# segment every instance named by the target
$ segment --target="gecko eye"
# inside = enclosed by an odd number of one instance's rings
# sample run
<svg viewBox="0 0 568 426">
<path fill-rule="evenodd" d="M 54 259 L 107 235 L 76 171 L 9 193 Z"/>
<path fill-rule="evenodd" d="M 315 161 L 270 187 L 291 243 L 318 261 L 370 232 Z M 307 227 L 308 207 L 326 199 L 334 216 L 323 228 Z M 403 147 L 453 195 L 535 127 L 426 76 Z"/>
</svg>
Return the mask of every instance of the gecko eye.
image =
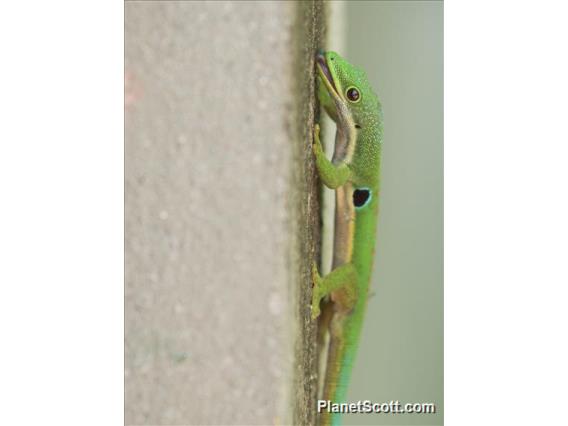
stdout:
<svg viewBox="0 0 568 426">
<path fill-rule="evenodd" d="M 368 204 L 371 198 L 371 193 L 370 189 L 366 188 L 362 188 L 358 189 L 355 189 L 353 193 L 353 202 L 355 207 L 357 208 L 361 208 Z"/>
<path fill-rule="evenodd" d="M 347 99 L 354 103 L 359 102 L 361 98 L 360 93 L 357 88 L 356 88 L 352 86 L 346 90 L 346 95 Z"/>
</svg>

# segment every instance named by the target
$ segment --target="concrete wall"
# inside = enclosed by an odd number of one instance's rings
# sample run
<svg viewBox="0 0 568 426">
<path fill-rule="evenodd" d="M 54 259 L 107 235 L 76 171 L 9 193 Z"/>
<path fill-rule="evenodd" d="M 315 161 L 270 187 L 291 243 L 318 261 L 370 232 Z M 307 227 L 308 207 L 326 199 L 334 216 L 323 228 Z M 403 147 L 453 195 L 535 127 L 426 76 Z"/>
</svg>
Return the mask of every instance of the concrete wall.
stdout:
<svg viewBox="0 0 568 426">
<path fill-rule="evenodd" d="M 313 167 L 309 153 L 313 107 L 313 52 L 318 43 L 321 8 L 317 3 L 261 2 L 126 2 L 125 6 L 126 228 L 125 384 L 126 424 L 268 424 L 294 422 L 311 423 L 315 381 L 311 379 L 314 367 L 313 326 L 308 320 L 309 306 L 298 289 L 307 282 L 309 262 L 316 252 L 312 233 L 318 221 L 309 214 L 317 205 Z"/>
</svg>

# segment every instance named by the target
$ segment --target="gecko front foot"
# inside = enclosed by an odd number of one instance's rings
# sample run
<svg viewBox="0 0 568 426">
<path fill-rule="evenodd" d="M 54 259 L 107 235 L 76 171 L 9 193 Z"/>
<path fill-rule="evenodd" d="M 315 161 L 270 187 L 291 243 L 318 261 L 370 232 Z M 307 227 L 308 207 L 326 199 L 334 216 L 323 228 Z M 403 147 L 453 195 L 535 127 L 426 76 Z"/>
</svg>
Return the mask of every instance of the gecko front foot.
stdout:
<svg viewBox="0 0 568 426">
<path fill-rule="evenodd" d="M 323 147 L 321 143 L 320 136 L 320 125 L 316 123 L 314 126 L 314 132 L 313 137 L 314 135 L 314 140 L 312 146 L 313 151 L 315 155 L 320 155 L 320 153 L 323 154 Z"/>
</svg>

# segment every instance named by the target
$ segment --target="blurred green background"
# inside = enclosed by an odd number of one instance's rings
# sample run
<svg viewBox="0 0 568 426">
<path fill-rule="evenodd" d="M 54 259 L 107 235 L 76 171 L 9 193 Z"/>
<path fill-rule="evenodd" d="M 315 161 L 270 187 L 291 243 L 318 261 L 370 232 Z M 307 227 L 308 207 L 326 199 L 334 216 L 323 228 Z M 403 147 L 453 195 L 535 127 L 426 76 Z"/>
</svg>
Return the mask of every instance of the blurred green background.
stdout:
<svg viewBox="0 0 568 426">
<path fill-rule="evenodd" d="M 381 207 L 374 275 L 370 291 L 375 294 L 370 300 L 357 361 L 354 368 L 348 401 L 369 400 L 376 402 L 434 402 L 438 413 L 421 415 L 357 414 L 344 416 L 344 424 L 376 425 L 437 425 L 443 422 L 443 20 L 443 3 L 438 1 L 357 1 L 331 6 L 331 14 L 343 9 L 346 40 L 344 56 L 351 62 L 365 69 L 382 102 L 385 125 L 382 169 Z M 334 49 L 332 34 L 330 48 Z"/>
</svg>

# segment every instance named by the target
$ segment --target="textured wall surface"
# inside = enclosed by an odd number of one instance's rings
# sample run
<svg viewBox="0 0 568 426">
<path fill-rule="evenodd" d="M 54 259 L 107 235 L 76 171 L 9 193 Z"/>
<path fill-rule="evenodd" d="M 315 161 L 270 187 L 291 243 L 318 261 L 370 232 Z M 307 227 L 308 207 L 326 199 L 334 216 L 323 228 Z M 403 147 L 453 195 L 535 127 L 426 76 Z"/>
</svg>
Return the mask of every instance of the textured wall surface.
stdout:
<svg viewBox="0 0 568 426">
<path fill-rule="evenodd" d="M 293 125 L 292 30 L 296 17 L 296 5 L 285 2 L 127 2 L 125 6 L 126 150 L 126 296 L 125 388 L 126 424 L 271 424 L 285 420 L 289 405 L 294 333 L 289 319 L 296 314 L 290 298 L 292 277 L 289 270 L 292 212 L 290 188 L 295 129 Z"/>
</svg>

